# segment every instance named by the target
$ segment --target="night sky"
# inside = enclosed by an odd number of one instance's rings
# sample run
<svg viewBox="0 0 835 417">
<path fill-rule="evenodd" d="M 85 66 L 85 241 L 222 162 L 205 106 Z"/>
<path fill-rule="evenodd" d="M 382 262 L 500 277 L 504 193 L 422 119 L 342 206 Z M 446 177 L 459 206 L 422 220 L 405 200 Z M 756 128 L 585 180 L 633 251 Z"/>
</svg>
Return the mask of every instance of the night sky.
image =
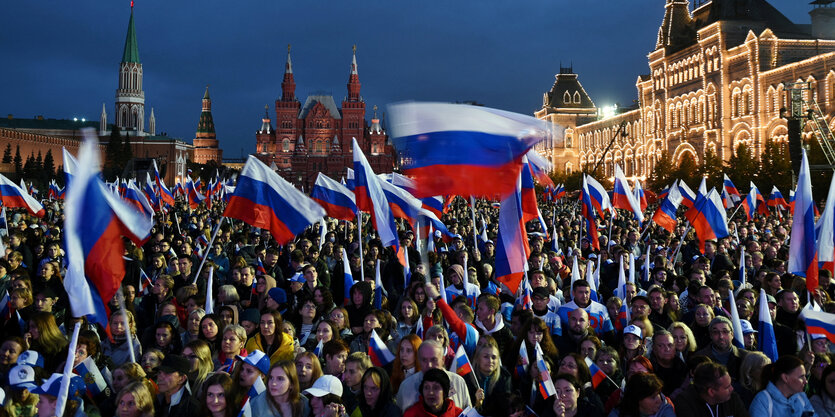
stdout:
<svg viewBox="0 0 835 417">
<path fill-rule="evenodd" d="M 647 72 L 646 54 L 654 48 L 657 30 L 664 13 L 664 0 L 591 1 L 543 0 L 508 0 L 402 1 L 398 0 L 310 1 L 245 0 L 238 2 L 211 0 L 196 1 L 136 0 L 135 15 L 140 58 L 143 65 L 147 120 L 153 106 L 158 130 L 190 142 L 196 131 L 205 85 L 210 84 L 216 132 L 227 159 L 254 152 L 256 131 L 260 126 L 265 104 L 272 104 L 280 95 L 287 44 L 291 43 L 297 96 L 302 102 L 309 93 L 328 92 L 339 102 L 346 95 L 352 45 L 356 43 L 359 74 L 370 120 L 372 106 L 404 100 L 437 101 L 476 101 L 484 105 L 529 114 L 541 107 L 543 93 L 549 90 L 561 65 L 572 65 L 585 89 L 598 106 L 616 103 L 629 106 L 636 97 L 635 82 L 639 74 Z M 114 96 L 130 11 L 130 1 L 102 0 L 56 1 L 6 1 L 0 14 L 0 47 L 2 51 L 0 114 L 26 118 L 42 115 L 49 118 L 98 118 L 105 102 L 110 123 L 114 120 Z M 809 23 L 808 0 L 773 0 L 769 1 L 796 23 Z"/>
</svg>

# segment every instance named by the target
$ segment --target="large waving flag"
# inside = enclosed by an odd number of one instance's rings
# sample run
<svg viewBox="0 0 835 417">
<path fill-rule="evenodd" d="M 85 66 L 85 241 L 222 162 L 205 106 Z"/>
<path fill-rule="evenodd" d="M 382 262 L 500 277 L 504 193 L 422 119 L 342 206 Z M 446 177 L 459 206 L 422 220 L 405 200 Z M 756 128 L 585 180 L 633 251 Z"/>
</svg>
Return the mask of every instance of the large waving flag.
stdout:
<svg viewBox="0 0 835 417">
<path fill-rule="evenodd" d="M 359 145 L 355 138 L 353 138 L 353 157 L 355 180 L 355 200 L 358 209 L 370 213 L 372 221 L 384 247 L 395 246 L 395 253 L 399 252 L 399 242 L 394 217 L 382 187 L 382 181 L 374 173 Z"/>
<path fill-rule="evenodd" d="M 523 219 L 521 195 L 521 175 L 517 174 L 516 192 L 511 193 L 502 201 L 499 213 L 499 225 L 495 257 L 495 272 L 497 280 L 505 284 L 512 293 L 516 293 L 527 266 L 527 261 L 530 251 L 527 235 Z"/>
<path fill-rule="evenodd" d="M 753 182 L 750 183 L 751 187 L 749 192 L 745 199 L 741 203 L 744 211 L 746 215 L 748 222 L 752 220 L 756 211 L 759 202 L 761 198 L 760 192 L 759 191 Z"/>
<path fill-rule="evenodd" d="M 99 155 L 96 145 L 97 140 L 93 129 L 84 129 L 85 140 L 81 147 L 77 174 L 68 190 L 65 208 L 65 236 L 68 264 L 64 286 L 71 301 L 72 312 L 75 317 L 89 316 L 91 322 L 107 326 L 109 311 L 107 305 L 116 293 L 125 274 L 123 235 L 139 245 L 149 237 L 153 223 L 152 219 L 135 210 L 107 189 L 100 177 L 99 166 Z"/>
<path fill-rule="evenodd" d="M 824 264 L 824 268 L 831 269 L 835 260 L 835 174 L 831 180 L 824 210 L 819 219 L 816 225 L 818 258 L 820 262 Z"/>
<path fill-rule="evenodd" d="M 785 200 L 778 188 L 774 185 L 772 189 L 771 193 L 766 203 L 768 207 L 773 207 L 781 209 L 788 209 L 788 204 Z"/>
<path fill-rule="evenodd" d="M 591 177 L 584 175 L 583 184 L 583 188 L 581 192 L 581 202 L 582 216 L 585 223 L 586 235 L 589 241 L 589 243 L 594 249 L 599 250 L 600 248 L 599 238 L 597 229 L 596 216 L 591 195 L 589 180 L 596 182 Z M 601 215 L 602 217 L 602 211 L 600 211 Z"/>
<path fill-rule="evenodd" d="M 648 204 L 647 198 L 643 188 L 640 181 L 636 179 L 635 184 L 633 191 L 636 200 L 639 204 L 642 213 L 647 208 Z"/>
<path fill-rule="evenodd" d="M 704 253 L 704 243 L 708 240 L 715 240 L 723 238 L 729 235 L 727 224 L 727 214 L 719 196 L 715 189 L 711 189 L 705 197 L 699 195 L 695 206 L 686 212 L 685 216 L 690 222 L 699 237 L 700 250 Z"/>
<path fill-rule="evenodd" d="M 154 212 L 152 207 L 145 196 L 135 183 L 133 179 L 128 182 L 124 198 L 125 201 L 134 206 L 148 217 L 153 217 Z"/>
<path fill-rule="evenodd" d="M 187 181 L 186 185 L 187 189 L 188 204 L 191 209 L 196 209 L 206 198 L 197 188 L 197 184 L 191 181 Z"/>
<path fill-rule="evenodd" d="M 42 205 L 35 198 L 28 194 L 26 190 L 15 184 L 6 177 L 0 174 L 0 200 L 5 207 L 12 208 L 25 208 L 30 214 L 41 218 L 45 215 L 45 211 Z"/>
<path fill-rule="evenodd" d="M 730 198 L 733 203 L 738 203 L 741 199 L 741 195 L 737 188 L 727 174 L 724 174 L 723 187 L 726 193 Z"/>
<path fill-rule="evenodd" d="M 831 343 L 835 343 L 835 314 L 803 308 L 801 315 L 806 324 L 806 331 L 810 334 L 820 334 L 826 336 Z"/>
<path fill-rule="evenodd" d="M 527 158 L 529 162 L 532 175 L 541 184 L 549 188 L 553 189 L 555 186 L 552 179 L 548 175 L 547 173 L 553 170 L 553 166 L 549 161 L 534 150 L 530 150 L 527 154 Z"/>
<path fill-rule="evenodd" d="M 592 205 L 598 213 L 601 219 L 605 218 L 605 214 L 604 211 L 609 210 L 614 215 L 614 209 L 608 194 L 603 186 L 599 182 L 589 175 L 584 175 L 585 184 L 584 189 L 586 189 Z"/>
<path fill-rule="evenodd" d="M 667 196 L 659 206 L 652 218 L 655 223 L 672 233 L 677 224 L 677 211 L 683 200 L 683 198 L 678 187 L 674 185 L 669 190 Z"/>
<path fill-rule="evenodd" d="M 521 186 L 522 218 L 524 223 L 539 217 L 539 212 L 536 199 L 535 188 L 530 164 L 526 156 L 522 158 Z"/>
<path fill-rule="evenodd" d="M 697 196 L 689 187 L 684 181 L 678 180 L 678 188 L 683 198 L 682 202 L 686 207 L 691 208 L 695 205 Z"/>
<path fill-rule="evenodd" d="M 73 178 L 78 171 L 78 162 L 66 148 L 62 148 L 63 158 L 63 167 L 65 175 L 65 190 L 69 187 Z"/>
<path fill-rule="evenodd" d="M 161 202 L 161 203 L 171 205 L 169 206 L 174 206 L 175 200 L 173 193 L 166 187 L 164 181 L 161 177 L 159 173 L 158 169 L 155 158 L 152 163 L 154 171 L 155 179 Z"/>
<path fill-rule="evenodd" d="M 615 164 L 615 168 L 614 187 L 612 203 L 613 207 L 634 212 L 634 217 L 640 224 L 643 220 L 643 214 L 639 203 L 632 192 L 624 174 L 618 164 Z"/>
<path fill-rule="evenodd" d="M 390 129 L 394 143 L 407 162 L 403 170 L 415 179 L 417 189 L 415 193 L 417 197 L 453 194 L 464 195 L 503 195 L 513 192 L 521 167 L 520 160 L 535 144 L 552 134 L 545 122 L 534 117 L 478 106 L 441 103 L 405 103 L 389 106 Z"/>
<path fill-rule="evenodd" d="M 395 356 L 377 334 L 375 330 L 372 330 L 368 343 L 368 353 L 374 366 L 384 367 L 394 361 Z"/>
<path fill-rule="evenodd" d="M 324 209 L 298 190 L 255 157 L 250 155 L 238 180 L 236 188 L 223 215 L 243 221 L 251 226 L 270 230 L 272 237 L 282 245 L 327 214 Z"/>
<path fill-rule="evenodd" d="M 813 293 L 818 287 L 818 254 L 816 246 L 816 237 L 814 220 L 815 210 L 812 193 L 808 159 L 804 149 L 795 194 L 795 211 L 792 224 L 789 254 L 788 271 L 806 278 L 807 290 Z"/>
<path fill-rule="evenodd" d="M 320 172 L 318 175 L 311 193 L 310 197 L 324 208 L 330 217 L 341 220 L 350 221 L 356 218 L 357 208 L 354 193 L 340 183 L 332 179 Z"/>
<path fill-rule="evenodd" d="M 764 289 L 760 289 L 759 306 L 758 350 L 762 352 L 771 359 L 772 363 L 777 361 L 779 356 L 777 351 L 776 340 L 772 321 L 767 301 L 767 297 Z"/>
</svg>

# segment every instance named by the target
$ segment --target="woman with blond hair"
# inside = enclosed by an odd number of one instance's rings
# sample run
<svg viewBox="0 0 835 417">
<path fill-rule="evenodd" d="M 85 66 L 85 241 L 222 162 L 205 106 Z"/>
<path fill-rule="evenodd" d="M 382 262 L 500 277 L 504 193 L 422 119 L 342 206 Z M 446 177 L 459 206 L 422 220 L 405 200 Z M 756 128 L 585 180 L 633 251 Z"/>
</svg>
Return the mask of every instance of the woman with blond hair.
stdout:
<svg viewBox="0 0 835 417">
<path fill-rule="evenodd" d="M 478 383 L 477 389 L 473 391 L 474 387 L 470 387 L 470 397 L 479 403 L 476 408 L 483 415 L 491 415 L 490 411 L 497 409 L 496 401 L 503 401 L 507 394 L 512 393 L 511 375 L 502 365 L 498 345 L 493 337 L 486 335 L 481 338 L 485 340 L 475 351 L 473 362 L 473 370 Z"/>
<path fill-rule="evenodd" d="M 132 362 L 130 355 L 130 349 L 128 345 L 128 334 L 130 334 L 130 340 L 134 347 L 135 360 L 141 358 L 142 352 L 141 345 L 136 333 L 136 325 L 133 313 L 126 311 L 119 310 L 111 313 L 109 323 L 110 331 L 112 338 L 105 338 L 102 342 L 102 349 L 104 356 L 109 357 L 116 367 L 126 363 Z"/>
<path fill-rule="evenodd" d="M 29 320 L 29 331 L 24 335 L 24 339 L 29 346 L 29 350 L 35 350 L 42 354 L 44 358 L 44 370 L 48 372 L 55 371 L 58 364 L 66 359 L 66 352 L 69 342 L 61 332 L 52 314 L 48 312 L 34 312 Z"/>
<path fill-rule="evenodd" d="M 154 416 L 154 409 L 153 396 L 144 383 L 140 382 L 132 382 L 121 390 L 116 397 L 116 417 L 150 417 Z"/>
<path fill-rule="evenodd" d="M 697 349 L 695 337 L 689 327 L 684 323 L 676 321 L 671 324 L 668 329 L 672 336 L 674 341 L 674 348 L 682 360 L 686 361 L 689 357 Z"/>
<path fill-rule="evenodd" d="M 773 362 L 763 353 L 759 351 L 749 351 L 740 366 L 739 377 L 739 381 L 740 388 L 735 390 L 744 404 L 750 404 L 753 400 L 754 396 L 765 387 L 761 380 L 762 372 L 765 366 Z"/>
<path fill-rule="evenodd" d="M 208 343 L 202 340 L 194 340 L 186 344 L 183 350 L 183 357 L 189 360 L 190 366 L 190 370 L 188 374 L 188 379 L 193 391 L 197 392 L 207 377 L 214 369 L 214 364 L 212 360 L 212 354 Z"/>
<path fill-rule="evenodd" d="M 253 415 L 261 417 L 266 416 L 297 417 L 307 416 L 310 412 L 309 401 L 307 397 L 301 394 L 296 366 L 292 361 L 280 361 L 271 367 L 267 376 L 267 395 L 260 395 L 254 398 L 251 403 Z"/>
<path fill-rule="evenodd" d="M 297 355 L 295 362 L 300 389 L 303 391 L 311 387 L 316 380 L 323 375 L 321 364 L 317 355 L 311 352 L 302 352 Z"/>
</svg>

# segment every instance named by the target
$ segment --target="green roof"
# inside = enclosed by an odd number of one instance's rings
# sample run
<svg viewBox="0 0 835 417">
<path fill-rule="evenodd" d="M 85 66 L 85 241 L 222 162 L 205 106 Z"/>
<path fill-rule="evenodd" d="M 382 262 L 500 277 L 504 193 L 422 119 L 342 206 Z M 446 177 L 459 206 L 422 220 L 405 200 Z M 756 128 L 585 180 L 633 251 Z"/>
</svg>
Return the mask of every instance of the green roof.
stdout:
<svg viewBox="0 0 835 417">
<path fill-rule="evenodd" d="M 140 63 L 137 40 L 136 42 L 136 35 L 133 12 L 131 8 L 131 13 L 125 45 L 123 54 L 122 63 Z"/>
</svg>

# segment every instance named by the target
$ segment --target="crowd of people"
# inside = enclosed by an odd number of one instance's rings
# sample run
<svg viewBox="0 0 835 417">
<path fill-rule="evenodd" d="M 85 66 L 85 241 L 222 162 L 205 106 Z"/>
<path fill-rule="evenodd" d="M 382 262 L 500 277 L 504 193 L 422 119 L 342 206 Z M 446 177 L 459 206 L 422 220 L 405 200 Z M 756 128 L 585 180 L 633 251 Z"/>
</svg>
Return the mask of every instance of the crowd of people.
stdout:
<svg viewBox="0 0 835 417">
<path fill-rule="evenodd" d="M 731 237 L 705 243 L 704 253 L 682 218 L 675 234 L 645 223 L 646 230 L 625 216 L 600 221 L 599 251 L 588 243 L 575 201 L 539 202 L 549 231 L 528 223 L 530 302 L 496 277 L 497 206 L 479 199 L 473 208 L 460 198 L 454 200 L 442 218 L 453 237 L 432 234 L 433 248 L 419 251 L 419 239 L 406 223 L 399 223 L 401 247 L 408 252 L 409 269 L 404 269 L 394 251 L 381 245 L 366 215 L 360 238 L 356 223 L 327 219 L 286 245 L 277 245 L 268 232 L 227 218 L 221 223 L 222 202 L 190 211 L 184 203 L 157 217 L 150 239 L 140 247 L 125 240 L 125 276 L 119 294 L 108 302 L 110 317 L 106 327 L 75 316 L 62 281 L 67 267 L 62 232 L 62 201 L 48 201 L 43 219 L 8 209 L 5 256 L 0 261 L 0 295 L 8 294 L 0 351 L 1 416 L 55 416 L 62 381 L 70 385 L 65 415 L 144 416 L 246 416 L 456 417 L 465 412 L 489 416 L 835 416 L 835 369 L 832 342 L 823 335 L 808 334 L 799 313 L 813 299 L 825 312 L 835 312 L 835 287 L 830 272 L 822 268 L 818 288 L 807 294 L 805 279 L 787 272 L 791 217 L 776 215 L 730 219 Z M 780 358 L 774 360 L 758 349 L 760 311 L 770 313 Z M 734 299 L 744 334 L 744 348 L 735 345 L 730 302 Z M 636 277 L 621 294 L 617 289 L 621 270 Z M 462 346 L 472 371 L 463 373 L 456 355 Z M 73 357 L 67 354 L 75 325 L 81 328 Z M 92 365 L 101 372 L 105 387 L 86 373 Z M 73 358 L 77 376 L 64 375 L 67 358 Z M 346 270 L 356 282 L 345 283 Z M 387 348 L 395 360 L 385 361 Z"/>
</svg>

